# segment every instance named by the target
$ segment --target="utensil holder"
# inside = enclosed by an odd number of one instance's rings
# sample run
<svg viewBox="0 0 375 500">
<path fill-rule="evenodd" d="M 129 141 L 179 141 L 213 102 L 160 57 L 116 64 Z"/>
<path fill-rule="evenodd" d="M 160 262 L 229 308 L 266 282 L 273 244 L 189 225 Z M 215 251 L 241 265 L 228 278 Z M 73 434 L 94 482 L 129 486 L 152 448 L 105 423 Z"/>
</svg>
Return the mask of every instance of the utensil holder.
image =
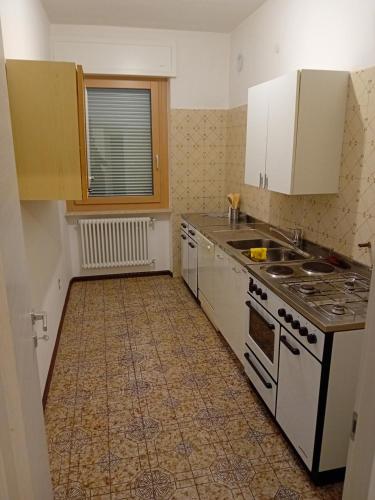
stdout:
<svg viewBox="0 0 375 500">
<path fill-rule="evenodd" d="M 229 207 L 228 217 L 230 222 L 233 223 L 237 223 L 239 218 L 239 209 L 237 208 Z"/>
</svg>

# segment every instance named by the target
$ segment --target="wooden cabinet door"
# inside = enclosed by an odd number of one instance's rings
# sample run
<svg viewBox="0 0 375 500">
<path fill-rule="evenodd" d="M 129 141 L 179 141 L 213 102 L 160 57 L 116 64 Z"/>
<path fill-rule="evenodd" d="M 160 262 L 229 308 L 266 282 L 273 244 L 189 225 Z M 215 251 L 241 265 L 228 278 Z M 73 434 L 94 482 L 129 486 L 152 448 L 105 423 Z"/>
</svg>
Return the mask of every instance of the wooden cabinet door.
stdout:
<svg viewBox="0 0 375 500">
<path fill-rule="evenodd" d="M 315 437 L 321 373 L 321 364 L 282 327 L 280 341 L 279 372 L 276 418 L 281 427 L 292 443 L 300 456 L 310 470 L 312 466 Z"/>
<path fill-rule="evenodd" d="M 75 63 L 36 61 L 8 60 L 6 64 L 9 98 L 20 198 L 24 200 L 82 200 L 77 91 L 77 72 Z"/>
<path fill-rule="evenodd" d="M 266 164 L 266 186 L 269 190 L 291 195 L 292 188 L 295 147 L 296 128 L 298 108 L 298 100 L 300 72 L 296 71 L 268 82 L 269 86 L 269 101 L 267 147 Z"/>
<path fill-rule="evenodd" d="M 269 95 L 268 97 L 269 81 L 248 89 L 247 135 L 246 146 L 245 180 L 245 184 L 260 187 L 264 187 L 264 177 L 266 161 L 267 139 L 268 103 Z"/>
</svg>

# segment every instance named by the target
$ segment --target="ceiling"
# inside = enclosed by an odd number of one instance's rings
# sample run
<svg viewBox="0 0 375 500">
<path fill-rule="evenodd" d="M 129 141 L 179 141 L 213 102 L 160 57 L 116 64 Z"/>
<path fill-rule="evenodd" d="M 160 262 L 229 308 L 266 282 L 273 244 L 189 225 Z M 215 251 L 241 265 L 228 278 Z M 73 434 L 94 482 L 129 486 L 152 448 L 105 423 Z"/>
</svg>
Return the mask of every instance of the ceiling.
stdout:
<svg viewBox="0 0 375 500">
<path fill-rule="evenodd" d="M 46 9 L 50 22 L 58 24 L 79 24 L 120 26 L 146 28 L 222 32 L 230 32 L 243 20 L 258 8 L 266 0 L 42 0 Z"/>
</svg>

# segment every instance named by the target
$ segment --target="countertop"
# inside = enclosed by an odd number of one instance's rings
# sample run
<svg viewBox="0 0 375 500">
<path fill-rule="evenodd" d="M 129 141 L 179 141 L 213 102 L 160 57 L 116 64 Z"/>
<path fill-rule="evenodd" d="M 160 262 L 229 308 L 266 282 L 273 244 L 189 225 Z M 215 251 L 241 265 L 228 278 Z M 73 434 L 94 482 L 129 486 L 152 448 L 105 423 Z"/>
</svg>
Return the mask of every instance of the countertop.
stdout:
<svg viewBox="0 0 375 500">
<path fill-rule="evenodd" d="M 191 214 L 182 214 L 182 218 L 189 224 L 242 265 L 253 275 L 283 300 L 314 324 L 323 332 L 363 329 L 365 322 L 350 323 L 350 327 L 343 325 L 328 325 L 319 321 L 303 303 L 297 303 L 288 296 L 277 284 L 276 280 L 264 279 L 264 273 L 260 272 L 265 264 L 253 263 L 239 251 L 228 245 L 226 241 L 261 238 L 266 237 L 278 242 L 283 246 L 293 249 L 292 245 L 288 244 L 282 237 L 271 231 L 271 225 L 247 215 L 242 217 L 237 224 L 230 223 L 226 214 L 206 214 L 195 213 Z M 350 272 L 357 273 L 367 278 L 371 278 L 371 270 L 367 267 L 348 258 L 304 239 L 300 249 L 310 255 L 309 260 L 324 259 L 333 254 L 344 260 L 350 265 Z M 301 261 L 307 260 L 302 255 Z"/>
</svg>

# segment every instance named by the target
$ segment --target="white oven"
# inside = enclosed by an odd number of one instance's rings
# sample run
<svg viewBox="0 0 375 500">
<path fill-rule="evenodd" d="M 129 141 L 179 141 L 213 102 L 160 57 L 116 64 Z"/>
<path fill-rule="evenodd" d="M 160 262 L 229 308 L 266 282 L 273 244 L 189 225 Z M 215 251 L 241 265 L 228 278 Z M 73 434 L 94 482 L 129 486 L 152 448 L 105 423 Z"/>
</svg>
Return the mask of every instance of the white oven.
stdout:
<svg viewBox="0 0 375 500">
<path fill-rule="evenodd" d="M 278 371 L 279 352 L 280 326 L 278 321 L 261 305 L 254 298 L 250 297 L 246 304 L 249 309 L 249 325 L 245 341 L 248 346 L 253 353 L 273 379 L 277 383 Z"/>
</svg>

